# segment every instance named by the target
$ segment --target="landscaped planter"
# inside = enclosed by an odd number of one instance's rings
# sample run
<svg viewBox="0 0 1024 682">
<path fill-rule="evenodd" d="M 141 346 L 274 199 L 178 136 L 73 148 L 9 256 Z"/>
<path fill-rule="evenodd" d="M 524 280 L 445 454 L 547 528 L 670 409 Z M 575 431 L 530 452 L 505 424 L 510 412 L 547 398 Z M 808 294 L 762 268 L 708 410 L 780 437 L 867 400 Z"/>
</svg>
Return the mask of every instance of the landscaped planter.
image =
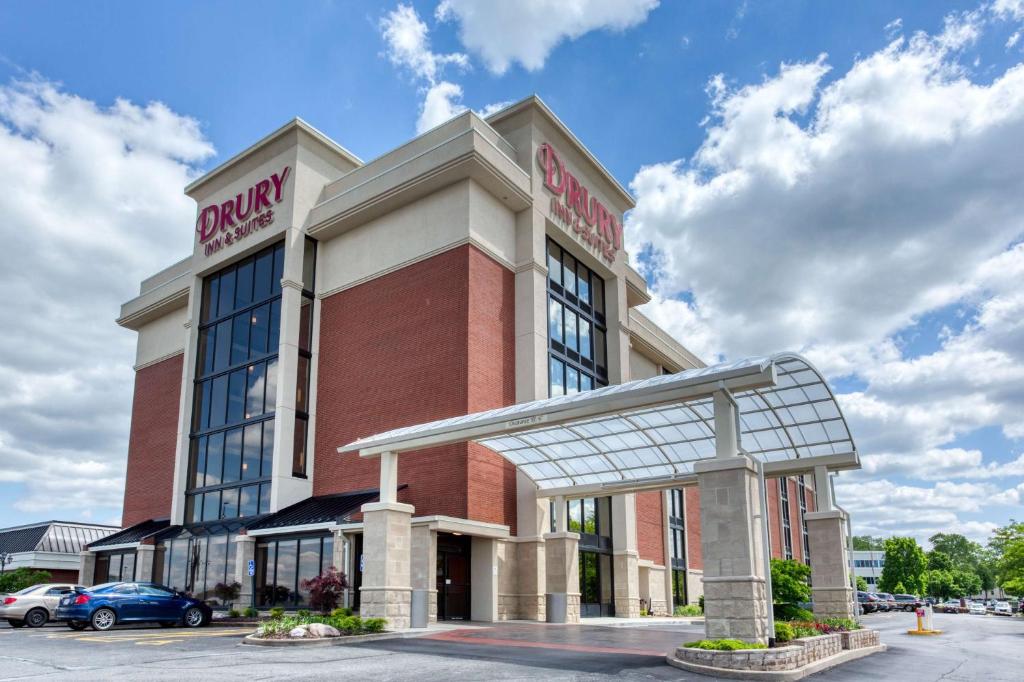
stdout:
<svg viewBox="0 0 1024 682">
<path fill-rule="evenodd" d="M 842 651 L 842 641 L 839 634 L 831 634 L 793 640 L 789 645 L 766 649 L 755 649 L 732 651 L 711 651 L 693 648 L 681 647 L 677 648 L 675 656 L 679 660 L 703 666 L 742 671 L 784 671 L 797 669 Z"/>
<path fill-rule="evenodd" d="M 807 663 L 811 663 L 820 659 L 840 653 L 843 649 L 841 633 L 823 635 L 796 639 L 791 643 L 797 644 L 803 647 L 807 653 Z"/>
</svg>

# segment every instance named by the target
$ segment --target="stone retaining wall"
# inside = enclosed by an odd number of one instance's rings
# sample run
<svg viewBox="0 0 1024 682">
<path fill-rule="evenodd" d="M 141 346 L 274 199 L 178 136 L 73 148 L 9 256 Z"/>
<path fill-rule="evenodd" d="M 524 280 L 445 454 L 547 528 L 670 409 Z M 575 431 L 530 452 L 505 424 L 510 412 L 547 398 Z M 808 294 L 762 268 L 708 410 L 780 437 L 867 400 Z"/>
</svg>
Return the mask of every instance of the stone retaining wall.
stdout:
<svg viewBox="0 0 1024 682">
<path fill-rule="evenodd" d="M 848 650 L 865 648 L 879 645 L 880 641 L 879 632 L 875 630 L 865 629 L 840 633 L 842 640 L 842 648 Z"/>
</svg>

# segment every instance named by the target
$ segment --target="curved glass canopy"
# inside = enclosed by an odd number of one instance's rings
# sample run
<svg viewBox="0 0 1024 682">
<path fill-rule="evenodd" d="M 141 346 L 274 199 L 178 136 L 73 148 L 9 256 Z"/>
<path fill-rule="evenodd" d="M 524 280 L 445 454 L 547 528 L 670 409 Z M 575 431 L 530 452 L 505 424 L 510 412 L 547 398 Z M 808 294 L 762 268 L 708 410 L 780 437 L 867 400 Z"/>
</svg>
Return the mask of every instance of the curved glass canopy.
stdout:
<svg viewBox="0 0 1024 682">
<path fill-rule="evenodd" d="M 338 449 L 342 452 L 358 450 L 365 456 L 416 449 L 460 441 L 474 441 L 496 451 L 523 471 L 543 492 L 577 487 L 598 488 L 647 483 L 653 486 L 693 478 L 693 463 L 716 456 L 713 396 L 717 390 L 729 391 L 737 407 L 741 449 L 765 463 L 766 472 L 780 475 L 811 470 L 817 464 L 833 469 L 860 468 L 855 445 L 839 406 L 823 377 L 806 359 L 794 354 L 779 354 L 700 368 L 553 398 L 402 428 L 365 438 Z"/>
</svg>

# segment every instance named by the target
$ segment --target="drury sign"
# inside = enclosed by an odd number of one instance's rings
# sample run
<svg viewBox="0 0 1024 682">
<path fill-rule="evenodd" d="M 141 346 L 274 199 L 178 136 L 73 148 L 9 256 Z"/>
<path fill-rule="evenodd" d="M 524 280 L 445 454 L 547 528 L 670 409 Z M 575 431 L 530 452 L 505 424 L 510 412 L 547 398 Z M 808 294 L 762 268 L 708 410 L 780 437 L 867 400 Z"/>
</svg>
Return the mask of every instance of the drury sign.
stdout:
<svg viewBox="0 0 1024 682">
<path fill-rule="evenodd" d="M 249 187 L 247 191 L 219 204 L 211 204 L 200 210 L 196 224 L 196 231 L 204 250 L 204 255 L 208 256 L 269 225 L 274 221 L 274 212 L 272 207 L 282 201 L 284 186 L 290 175 L 290 167 L 286 166 L 282 171 L 262 180 Z"/>
<path fill-rule="evenodd" d="M 563 162 L 553 147 L 548 143 L 542 143 L 538 149 L 537 160 L 544 173 L 544 186 L 555 195 L 551 200 L 551 214 L 570 228 L 591 246 L 598 249 L 607 262 L 612 263 L 621 247 L 623 239 L 621 222 L 571 173 L 567 171 Z"/>
</svg>

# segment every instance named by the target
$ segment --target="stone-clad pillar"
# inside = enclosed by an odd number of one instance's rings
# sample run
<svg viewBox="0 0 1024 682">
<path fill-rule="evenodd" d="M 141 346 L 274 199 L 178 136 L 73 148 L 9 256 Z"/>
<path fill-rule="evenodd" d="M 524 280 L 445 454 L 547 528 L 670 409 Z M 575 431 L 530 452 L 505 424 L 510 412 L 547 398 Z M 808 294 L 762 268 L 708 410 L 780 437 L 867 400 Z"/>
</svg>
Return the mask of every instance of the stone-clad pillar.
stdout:
<svg viewBox="0 0 1024 682">
<path fill-rule="evenodd" d="M 640 616 L 640 602 L 639 559 L 636 514 L 636 495 L 632 493 L 612 496 L 611 500 L 613 556 L 613 571 L 614 583 L 613 588 L 615 617 L 635 618 Z"/>
<path fill-rule="evenodd" d="M 805 513 L 812 556 L 811 571 L 813 611 L 816 618 L 836 617 L 853 618 L 855 614 L 853 603 L 854 592 L 850 581 L 845 530 L 845 519 L 842 512 L 834 508 L 827 470 L 823 467 L 815 467 L 816 512 Z"/>
<path fill-rule="evenodd" d="M 555 499 L 554 512 L 555 532 L 544 535 L 545 542 L 544 551 L 546 570 L 546 618 L 548 622 L 559 623 L 578 623 L 580 619 L 579 562 L 578 546 L 580 534 L 567 531 L 566 502 L 564 497 L 559 496 Z"/>
<path fill-rule="evenodd" d="M 436 575 L 437 559 L 437 532 L 424 525 L 411 528 L 411 587 L 416 590 L 424 590 L 427 594 L 428 622 L 437 622 L 437 579 Z"/>
<path fill-rule="evenodd" d="M 232 567 L 235 581 L 239 582 L 240 588 L 239 595 L 235 603 L 241 607 L 239 610 L 255 605 L 254 596 L 254 588 L 255 578 L 248 575 L 248 562 L 255 559 L 256 538 L 245 534 L 239 534 L 234 537 L 235 546 L 235 565 Z"/>
<path fill-rule="evenodd" d="M 80 566 L 78 580 L 78 584 L 84 587 L 88 587 L 93 586 L 94 580 L 96 557 L 95 553 L 87 550 L 80 552 Z"/>
<path fill-rule="evenodd" d="M 385 618 L 389 630 L 410 628 L 411 588 L 411 518 L 415 507 L 411 505 L 394 502 L 367 503 L 361 507 L 364 520 L 364 537 L 363 544 L 364 564 L 363 581 L 360 590 L 360 612 L 363 617 L 374 618 Z"/>
<path fill-rule="evenodd" d="M 160 582 L 160 579 L 154 578 L 153 572 L 155 553 L 156 547 L 152 545 L 139 544 L 136 550 L 135 577 L 136 580 L 146 582 L 151 581 Z"/>
<path fill-rule="evenodd" d="M 764 571 L 764 549 L 761 531 L 754 519 L 761 515 L 761 501 L 755 465 L 748 457 L 740 455 L 723 459 L 706 460 L 695 465 L 701 496 L 701 523 L 704 569 L 705 627 L 708 638 L 734 638 L 746 641 L 768 643 L 768 609 Z"/>
</svg>

